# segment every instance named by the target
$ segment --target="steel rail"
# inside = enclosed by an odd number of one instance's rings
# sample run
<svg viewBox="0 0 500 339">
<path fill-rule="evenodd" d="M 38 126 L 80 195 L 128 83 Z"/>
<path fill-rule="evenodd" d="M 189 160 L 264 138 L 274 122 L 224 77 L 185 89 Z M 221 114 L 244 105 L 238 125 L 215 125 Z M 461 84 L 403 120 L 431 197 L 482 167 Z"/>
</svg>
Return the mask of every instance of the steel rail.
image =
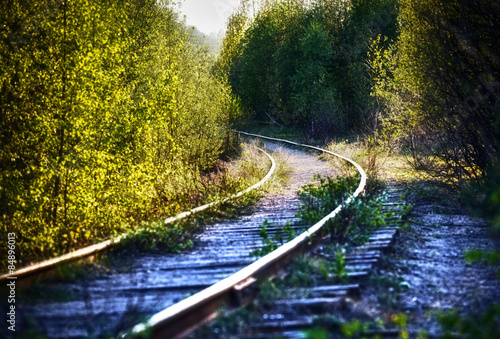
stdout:
<svg viewBox="0 0 500 339">
<path fill-rule="evenodd" d="M 188 216 L 202 211 L 208 208 L 228 201 L 239 197 L 261 186 L 271 177 L 275 170 L 276 166 L 275 160 L 265 151 L 257 146 L 256 148 L 268 156 L 272 164 L 271 168 L 263 179 L 257 183 L 244 190 L 224 199 L 197 207 L 189 211 L 184 212 L 172 217 L 166 219 L 164 223 L 170 223 L 177 220 L 184 218 Z"/>
<path fill-rule="evenodd" d="M 236 131 L 238 133 L 245 135 L 284 143 L 316 150 L 335 156 L 352 164 L 357 169 L 361 176 L 360 182 L 354 193 L 342 204 L 337 207 L 329 214 L 294 239 L 230 276 L 150 317 L 145 323 L 138 324 L 128 333 L 124 335 L 140 338 L 145 335 L 151 338 L 181 338 L 200 325 L 214 318 L 218 310 L 224 305 L 232 307 L 242 306 L 248 301 L 246 297 L 254 290 L 256 282 L 271 277 L 286 265 L 293 257 L 312 245 L 313 240 L 321 237 L 322 228 L 328 220 L 336 216 L 340 210 L 364 191 L 367 179 L 366 173 L 357 163 L 350 159 L 330 151 L 314 146 L 297 143 L 291 141 L 263 136 L 249 133 Z"/>
<path fill-rule="evenodd" d="M 0 276 L 0 283 L 14 277 L 18 279 L 33 275 L 52 268 L 59 264 L 88 257 L 102 251 L 111 249 L 111 247 L 118 244 L 125 235 L 121 235 L 113 239 L 108 240 L 50 259 L 22 268 L 11 274 L 5 274 Z M 272 156 L 262 149 L 258 147 L 255 147 L 265 154 L 271 161 L 271 167 L 265 177 L 255 184 L 246 189 L 226 198 L 197 207 L 188 211 L 182 212 L 165 220 L 165 224 L 169 224 L 186 217 L 200 212 L 209 208 L 226 202 L 230 200 L 235 199 L 263 185 L 272 175 L 276 168 L 276 163 Z"/>
</svg>

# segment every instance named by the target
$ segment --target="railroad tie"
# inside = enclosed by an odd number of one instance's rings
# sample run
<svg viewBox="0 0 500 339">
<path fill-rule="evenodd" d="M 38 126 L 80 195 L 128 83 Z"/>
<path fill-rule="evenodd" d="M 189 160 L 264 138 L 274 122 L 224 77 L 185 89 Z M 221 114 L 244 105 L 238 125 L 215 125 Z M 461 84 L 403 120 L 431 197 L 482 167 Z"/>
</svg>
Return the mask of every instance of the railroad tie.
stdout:
<svg viewBox="0 0 500 339">
<path fill-rule="evenodd" d="M 389 224 L 385 227 L 374 230 L 366 243 L 352 248 L 345 254 L 345 269 L 347 273 L 347 284 L 333 284 L 324 279 L 317 279 L 318 284 L 310 288 L 299 289 L 296 294 L 306 296 L 301 298 L 293 297 L 270 301 L 263 312 L 261 321 L 251 326 L 251 338 L 263 338 L 270 335 L 277 337 L 293 337 L 303 330 L 314 327 L 314 320 L 317 316 L 340 313 L 347 308 L 351 300 L 359 300 L 361 296 L 360 290 L 368 281 L 370 275 L 380 263 L 383 255 L 390 253 L 394 248 L 399 231 L 402 209 L 400 199 L 401 190 L 392 186 L 388 188 L 391 192 L 388 200 L 383 206 L 385 212 L 393 212 L 394 216 L 389 220 Z M 335 256 L 323 252 L 321 245 L 308 256 L 335 261 Z M 240 338 L 245 338 L 244 332 Z"/>
</svg>

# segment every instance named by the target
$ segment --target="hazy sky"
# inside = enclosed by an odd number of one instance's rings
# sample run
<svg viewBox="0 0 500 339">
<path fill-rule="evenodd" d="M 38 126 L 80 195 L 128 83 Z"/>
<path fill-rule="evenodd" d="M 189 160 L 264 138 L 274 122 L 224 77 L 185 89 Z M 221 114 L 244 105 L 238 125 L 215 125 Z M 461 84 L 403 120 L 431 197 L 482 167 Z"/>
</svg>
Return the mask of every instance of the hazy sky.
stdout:
<svg viewBox="0 0 500 339">
<path fill-rule="evenodd" d="M 239 4 L 240 0 L 179 0 L 181 3 L 181 13 L 186 16 L 186 21 L 188 25 L 196 26 L 199 30 L 208 35 L 211 33 L 218 33 L 220 31 L 225 29 L 226 20 L 228 17 Z"/>
</svg>

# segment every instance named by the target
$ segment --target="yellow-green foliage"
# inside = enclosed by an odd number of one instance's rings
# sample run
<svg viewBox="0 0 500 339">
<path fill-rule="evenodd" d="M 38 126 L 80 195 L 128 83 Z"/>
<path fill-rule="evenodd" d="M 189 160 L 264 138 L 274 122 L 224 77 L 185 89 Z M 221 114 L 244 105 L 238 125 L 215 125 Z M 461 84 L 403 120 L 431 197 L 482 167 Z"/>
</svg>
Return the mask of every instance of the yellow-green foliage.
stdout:
<svg viewBox="0 0 500 339">
<path fill-rule="evenodd" d="M 272 0 L 249 1 L 243 0 L 237 12 L 229 18 L 228 27 L 217 65 L 218 72 L 226 75 L 233 90 L 241 99 L 242 107 L 257 118 L 268 121 L 272 120 L 281 125 L 299 127 L 311 137 L 321 139 L 353 130 L 357 131 L 373 123 L 363 120 L 376 120 L 373 107 L 375 103 L 369 95 L 371 86 L 370 71 L 366 64 L 369 40 L 376 37 L 379 33 L 390 38 L 395 37 L 397 7 L 396 0 L 296 0 L 292 1 Z"/>
<path fill-rule="evenodd" d="M 496 3 L 488 0 L 476 0 L 464 2 L 451 2 L 440 0 L 429 0 L 421 1 L 399 0 L 399 17 L 400 33 L 396 42 L 388 47 L 383 38 L 375 41 L 371 56 L 375 83 L 372 92 L 379 102 L 384 104 L 387 110 L 381 113 L 381 119 L 387 139 L 402 138 L 416 161 L 417 166 L 429 169 L 442 175 L 450 175 L 457 179 L 477 179 L 486 175 L 485 169 L 493 165 L 498 157 L 498 136 L 493 124 L 499 117 L 498 100 L 499 62 L 494 57 L 494 50 L 500 36 L 497 28 L 500 17 L 500 9 Z"/>
<path fill-rule="evenodd" d="M 140 0 L 125 1 L 65 0 L 47 2 L 35 0 L 2 2 L 0 10 L 0 212 L 2 233 L 15 232 L 17 236 L 17 267 L 113 236 L 140 221 L 171 213 L 196 202 L 191 199 L 200 188 L 200 175 L 211 169 L 223 150 L 223 144 L 229 137 L 221 127 L 226 127 L 230 116 L 236 115 L 237 107 L 227 86 L 211 76 L 206 57 L 188 41 L 188 36 L 168 1 Z M 0 249 L 5 249 L 6 242 L 1 242 Z"/>
</svg>

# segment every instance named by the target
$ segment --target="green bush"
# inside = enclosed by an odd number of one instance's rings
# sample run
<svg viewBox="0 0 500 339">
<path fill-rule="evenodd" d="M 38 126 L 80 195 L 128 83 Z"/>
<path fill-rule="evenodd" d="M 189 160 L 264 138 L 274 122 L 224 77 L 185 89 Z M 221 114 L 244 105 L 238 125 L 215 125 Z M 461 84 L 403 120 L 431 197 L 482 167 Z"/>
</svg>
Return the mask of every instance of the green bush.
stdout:
<svg viewBox="0 0 500 339">
<path fill-rule="evenodd" d="M 353 176 L 345 178 L 338 178 L 334 180 L 329 177 L 323 179 L 319 174 L 313 178 L 320 181 L 318 185 L 312 183 L 302 187 L 301 188 L 298 193 L 303 203 L 299 208 L 298 216 L 303 220 L 309 223 L 313 224 L 317 222 L 334 210 L 336 207 L 345 202 L 349 195 L 353 193 L 358 185 L 359 179 Z"/>
<path fill-rule="evenodd" d="M 391 212 L 386 213 L 382 211 L 382 203 L 386 200 L 386 196 L 383 192 L 376 194 L 373 192 L 363 197 L 358 197 L 342 208 L 338 215 L 327 222 L 332 241 L 342 244 L 346 242 L 357 244 L 365 242 L 369 231 L 386 225 L 386 220 L 395 214 Z M 319 181 L 318 185 L 310 184 L 301 188 L 299 195 L 304 203 L 299 208 L 298 216 L 303 220 L 310 223 L 314 223 L 320 220 L 346 201 L 349 196 L 354 192 L 358 184 L 359 178 L 355 176 L 344 178 L 338 177 L 335 181 L 328 177 L 325 179 L 318 176 Z"/>
</svg>

